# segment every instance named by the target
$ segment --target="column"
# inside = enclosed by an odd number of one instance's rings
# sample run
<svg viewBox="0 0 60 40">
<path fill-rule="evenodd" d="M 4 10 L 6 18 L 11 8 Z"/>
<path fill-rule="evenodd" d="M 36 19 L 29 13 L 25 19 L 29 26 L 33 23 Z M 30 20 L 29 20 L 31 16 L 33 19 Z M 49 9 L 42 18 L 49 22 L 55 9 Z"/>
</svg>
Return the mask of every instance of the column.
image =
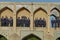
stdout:
<svg viewBox="0 0 60 40">
<path fill-rule="evenodd" d="M 13 27 L 15 34 L 16 32 L 16 4 L 14 2 L 14 10 L 13 21 Z"/>
<path fill-rule="evenodd" d="M 33 16 L 33 4 L 31 4 L 31 15 L 30 22 L 31 20 L 30 24 L 31 22 L 30 27 L 30 29 L 33 30 L 33 24 L 34 26 L 33 21 L 34 23 Z"/>
<path fill-rule="evenodd" d="M 50 2 L 48 5 L 48 23 L 47 21 L 48 32 L 50 31 Z"/>
</svg>

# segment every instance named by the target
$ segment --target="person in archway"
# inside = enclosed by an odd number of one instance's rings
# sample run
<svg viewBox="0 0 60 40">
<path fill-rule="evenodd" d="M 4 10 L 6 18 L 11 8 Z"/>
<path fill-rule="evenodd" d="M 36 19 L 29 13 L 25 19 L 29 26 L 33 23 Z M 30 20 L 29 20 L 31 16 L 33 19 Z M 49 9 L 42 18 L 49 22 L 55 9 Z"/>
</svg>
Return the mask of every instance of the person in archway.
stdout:
<svg viewBox="0 0 60 40">
<path fill-rule="evenodd" d="M 19 26 L 17 27 L 21 26 L 21 21 L 20 17 L 17 17 L 16 22 L 16 26 Z"/>
<path fill-rule="evenodd" d="M 21 21 L 21 26 L 24 27 L 25 27 L 25 20 L 24 16 L 22 16 Z"/>
<path fill-rule="evenodd" d="M 4 26 L 9 26 L 9 21 L 7 16 L 6 15 L 4 19 L 5 23 Z"/>
<path fill-rule="evenodd" d="M 52 27 L 56 27 L 56 20 L 52 18 L 51 22 L 52 26 Z"/>
<path fill-rule="evenodd" d="M 38 19 L 35 19 L 34 22 L 35 23 L 35 27 L 38 27 Z"/>
<path fill-rule="evenodd" d="M 60 19 L 59 17 L 57 21 L 58 27 L 60 27 Z"/>
<path fill-rule="evenodd" d="M 30 19 L 28 17 L 28 27 L 30 27 Z"/>
<path fill-rule="evenodd" d="M 4 16 L 2 16 L 1 21 L 1 26 L 4 26 L 5 21 L 4 20 Z"/>
<path fill-rule="evenodd" d="M 30 21 L 29 17 L 26 21 L 26 27 L 29 27 L 30 25 Z"/>
<path fill-rule="evenodd" d="M 45 26 L 44 25 L 44 21 L 42 17 L 41 23 L 41 27 Z"/>
<path fill-rule="evenodd" d="M 45 26 L 46 28 L 46 20 L 43 18 L 42 23 L 44 28 Z"/>
<path fill-rule="evenodd" d="M 9 20 L 10 26 L 13 26 L 13 18 L 11 16 Z"/>
<path fill-rule="evenodd" d="M 42 27 L 42 19 L 40 18 L 38 22 L 40 23 L 38 23 L 39 27 Z"/>
<path fill-rule="evenodd" d="M 27 27 L 28 22 L 27 24 L 27 18 L 24 18 L 24 27 Z"/>
</svg>

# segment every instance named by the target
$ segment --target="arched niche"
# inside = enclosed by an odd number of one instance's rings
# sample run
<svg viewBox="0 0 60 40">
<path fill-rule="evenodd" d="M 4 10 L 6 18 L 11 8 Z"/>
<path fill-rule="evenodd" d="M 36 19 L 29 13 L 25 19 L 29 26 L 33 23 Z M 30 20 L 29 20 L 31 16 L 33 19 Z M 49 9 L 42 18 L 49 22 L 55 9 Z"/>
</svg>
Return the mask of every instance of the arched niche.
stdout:
<svg viewBox="0 0 60 40">
<path fill-rule="evenodd" d="M 43 9 L 43 8 L 39 8 L 35 10 L 34 13 L 34 19 L 39 18 L 43 18 L 48 19 L 46 18 L 48 14 L 47 14 L 46 10 Z"/>
<path fill-rule="evenodd" d="M 28 35 L 21 39 L 24 40 L 43 40 L 37 36 L 33 34 L 29 34 L 31 35 Z"/>
<path fill-rule="evenodd" d="M 0 40 L 8 40 L 5 36 L 1 35 L 0 36 Z"/>
<path fill-rule="evenodd" d="M 36 9 L 33 14 L 34 14 L 34 22 L 37 18 L 39 21 L 40 17 L 43 21 L 43 18 L 46 22 L 48 20 L 47 16 L 48 18 L 48 14 L 47 11 L 40 7 L 41 8 Z M 47 24 L 46 23 L 46 25 L 47 25 Z"/>
<path fill-rule="evenodd" d="M 60 40 L 60 37 L 59 37 L 55 40 Z"/>
<path fill-rule="evenodd" d="M 60 11 L 58 8 L 54 7 L 53 9 L 51 9 L 50 13 L 51 11 L 50 16 L 50 23 L 51 25 L 50 26 L 54 27 L 52 26 L 56 27 L 59 26 L 57 20 L 56 22 L 57 18 L 59 20 L 60 13 L 59 15 Z M 56 23 L 57 23 L 57 24 L 56 25 Z"/>
<path fill-rule="evenodd" d="M 50 17 L 50 27 L 52 27 L 52 23 L 51 22 L 52 20 L 56 20 L 57 17 L 53 14 L 51 14 Z"/>
<path fill-rule="evenodd" d="M 4 17 L 7 16 L 8 18 L 13 17 L 13 10 L 8 7 L 5 7 L 0 10 L 1 17 L 4 16 Z"/>
<path fill-rule="evenodd" d="M 30 18 L 30 12 L 27 8 L 23 7 L 21 8 L 18 10 L 17 11 L 17 12 L 16 16 L 21 18 L 23 16 L 27 16 L 25 17 Z"/>
</svg>

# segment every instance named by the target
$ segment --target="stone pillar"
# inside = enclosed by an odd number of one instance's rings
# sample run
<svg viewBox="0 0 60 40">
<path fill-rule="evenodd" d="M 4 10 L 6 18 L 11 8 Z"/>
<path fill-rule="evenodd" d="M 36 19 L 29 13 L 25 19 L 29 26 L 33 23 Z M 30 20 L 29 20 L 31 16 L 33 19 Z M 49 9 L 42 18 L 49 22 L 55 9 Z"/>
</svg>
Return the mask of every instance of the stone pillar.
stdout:
<svg viewBox="0 0 60 40">
<path fill-rule="evenodd" d="M 31 20 L 30 24 L 31 22 L 30 29 L 33 30 L 33 24 L 34 26 L 33 21 L 34 21 L 33 18 L 33 4 L 31 4 L 31 15 L 30 22 Z"/>
<path fill-rule="evenodd" d="M 47 23 L 48 25 L 47 24 L 48 32 L 50 31 L 50 2 L 48 5 L 48 12 L 47 10 L 48 14 L 48 21 Z"/>
<path fill-rule="evenodd" d="M 14 10 L 13 21 L 13 29 L 15 30 L 13 30 L 16 34 L 16 4 L 14 2 Z"/>
</svg>

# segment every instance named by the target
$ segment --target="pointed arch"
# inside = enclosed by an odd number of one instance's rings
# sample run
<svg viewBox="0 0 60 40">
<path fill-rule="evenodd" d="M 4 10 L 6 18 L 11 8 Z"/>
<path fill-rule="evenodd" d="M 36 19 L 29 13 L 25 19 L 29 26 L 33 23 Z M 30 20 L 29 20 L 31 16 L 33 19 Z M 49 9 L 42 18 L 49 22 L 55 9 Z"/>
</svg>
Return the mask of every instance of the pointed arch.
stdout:
<svg viewBox="0 0 60 40">
<path fill-rule="evenodd" d="M 47 15 L 47 11 L 40 7 L 41 8 L 37 8 L 39 9 L 35 10 L 33 14 L 34 14 L 40 10 L 44 11 Z"/>
<path fill-rule="evenodd" d="M 52 8 L 50 12 L 54 11 L 53 10 L 57 10 L 60 14 L 60 10 L 58 8 L 54 7 L 53 9 Z"/>
<path fill-rule="evenodd" d="M 17 10 L 17 14 L 21 11 L 25 9 L 27 11 L 30 13 L 30 12 L 27 8 L 23 7 Z"/>
<path fill-rule="evenodd" d="M 59 37 L 55 40 L 60 40 L 60 37 Z"/>
<path fill-rule="evenodd" d="M 42 39 L 37 36 L 33 34 L 29 34 L 31 35 L 28 35 L 21 40 L 26 40 L 33 37 L 38 38 L 36 39 L 40 40 Z"/>
<path fill-rule="evenodd" d="M 58 18 L 53 14 L 49 15 L 51 16 L 55 16 L 53 17 Z"/>
<path fill-rule="evenodd" d="M 8 7 L 5 7 L 1 9 L 0 12 L 1 13 L 6 10 L 8 9 L 9 10 L 12 12 L 14 11 Z"/>
<path fill-rule="evenodd" d="M 7 40 L 7 39 L 5 36 L 1 35 L 0 35 L 0 40 L 4 40 L 2 39 Z"/>
</svg>

